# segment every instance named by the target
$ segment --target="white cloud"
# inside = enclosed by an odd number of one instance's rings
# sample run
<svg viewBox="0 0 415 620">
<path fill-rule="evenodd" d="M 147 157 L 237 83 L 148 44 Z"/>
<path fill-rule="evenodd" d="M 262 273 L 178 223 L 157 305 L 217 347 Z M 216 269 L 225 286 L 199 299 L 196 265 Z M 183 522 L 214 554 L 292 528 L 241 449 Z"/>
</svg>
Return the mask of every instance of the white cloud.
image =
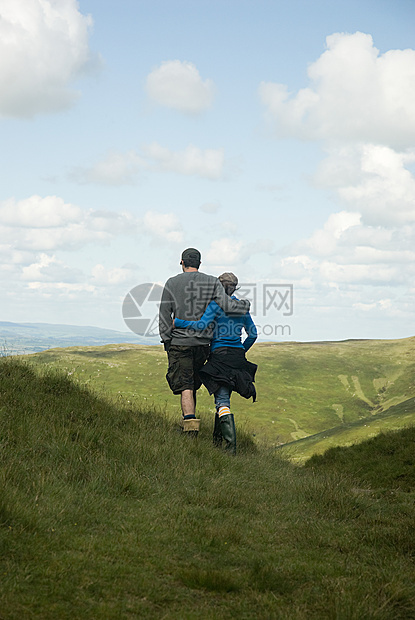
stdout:
<svg viewBox="0 0 415 620">
<path fill-rule="evenodd" d="M 86 222 L 88 227 L 92 231 L 109 233 L 112 235 L 133 234 L 138 232 L 138 228 L 139 220 L 131 213 L 127 211 L 117 212 L 105 210 L 90 210 L 85 213 Z"/>
<path fill-rule="evenodd" d="M 70 204 L 66 203 L 60 198 L 56 196 L 48 196 L 43 198 L 35 194 L 29 198 L 16 202 L 13 198 L 0 203 L 0 223 L 7 226 L 26 228 L 53 228 L 66 226 L 71 223 L 78 222 L 81 218 L 82 213 L 80 208 Z"/>
<path fill-rule="evenodd" d="M 16 235 L 15 242 L 17 249 L 28 249 L 36 252 L 45 251 L 49 252 L 59 250 L 68 250 L 73 251 L 78 250 L 88 244 L 93 243 L 108 243 L 114 237 L 111 233 L 104 231 L 95 231 L 90 229 L 85 220 L 78 224 L 74 224 L 61 228 L 56 228 L 28 229 Z"/>
<path fill-rule="evenodd" d="M 364 312 L 369 312 L 373 310 L 377 307 L 377 303 L 358 303 L 360 302 L 353 304 L 353 307 L 356 309 L 361 310 Z"/>
<path fill-rule="evenodd" d="M 223 179 L 225 159 L 223 149 L 203 149 L 190 145 L 181 151 L 173 151 L 154 142 L 148 145 L 144 145 L 140 153 L 132 150 L 125 153 L 113 152 L 91 167 L 75 167 L 69 175 L 70 179 L 81 184 L 95 184 L 113 186 L 130 185 L 136 183 L 141 171 L 157 173 L 162 172 L 170 172 L 187 176 L 196 176 L 213 180 Z"/>
<path fill-rule="evenodd" d="M 347 245 L 351 247 L 357 247 L 374 248 L 393 249 L 397 247 L 396 236 L 399 235 L 399 244 L 403 244 L 404 240 L 400 230 L 388 229 L 377 226 L 359 225 L 345 230 L 339 242 L 343 245 Z"/>
<path fill-rule="evenodd" d="M 203 150 L 190 144 L 184 151 L 172 151 L 165 147 L 163 147 L 156 142 L 144 147 L 144 152 L 147 157 L 155 162 L 158 169 L 165 171 L 173 172 L 185 175 L 194 175 L 213 180 L 218 180 L 223 176 L 224 160 L 224 153 L 223 149 L 207 149 Z"/>
<path fill-rule="evenodd" d="M 96 264 L 92 269 L 92 280 L 94 284 L 101 285 L 109 285 L 111 286 L 121 284 L 125 282 L 129 281 L 136 271 L 126 267 L 107 269 L 101 264 Z"/>
<path fill-rule="evenodd" d="M 230 267 L 241 261 L 241 252 L 243 245 L 242 241 L 237 241 L 231 238 L 222 238 L 212 241 L 210 247 L 206 253 L 206 262 L 216 266 L 217 265 L 221 265 Z"/>
<path fill-rule="evenodd" d="M 195 65 L 189 62 L 176 60 L 164 62 L 147 76 L 146 85 L 146 90 L 149 97 L 158 104 L 189 114 L 196 114 L 201 112 L 210 107 L 213 101 L 214 91 L 214 86 L 212 80 L 208 79 L 203 81 Z"/>
<path fill-rule="evenodd" d="M 146 166 L 146 162 L 133 150 L 123 153 L 113 151 L 107 154 L 106 157 L 91 167 L 84 168 L 80 167 L 75 168 L 69 175 L 72 180 L 82 184 L 95 184 L 113 186 L 126 185 L 130 185 L 135 183 L 139 174 L 140 170 Z"/>
<path fill-rule="evenodd" d="M 234 237 L 222 237 L 212 241 L 210 246 L 203 259 L 216 270 L 219 268 L 223 270 L 228 270 L 231 268 L 239 268 L 251 258 L 255 255 L 263 253 L 270 254 L 273 248 L 273 242 L 268 239 L 261 239 L 248 243 L 238 240 Z M 220 227 L 222 230 L 222 223 Z"/>
<path fill-rule="evenodd" d="M 310 238 L 294 244 L 287 249 L 286 256 L 279 260 L 275 267 L 283 277 L 297 284 L 307 280 L 311 281 L 315 291 L 330 287 L 341 288 L 343 296 L 354 287 L 359 287 L 361 299 L 358 301 L 363 303 L 368 293 L 366 286 L 408 287 L 415 277 L 415 252 L 413 243 L 415 239 L 415 227 L 387 229 L 365 225 L 356 213 L 339 212 L 330 216 L 322 228 L 314 232 Z"/>
<path fill-rule="evenodd" d="M 68 87 L 70 82 L 84 71 L 93 60 L 88 45 L 88 31 L 93 23 L 91 17 L 80 14 L 77 0 L 2 0 L 0 8 L 0 115 L 7 117 L 30 117 L 39 113 L 55 112 L 72 105 L 79 95 Z"/>
<path fill-rule="evenodd" d="M 89 244 L 108 244 L 117 237 L 124 235 L 150 235 L 153 239 L 174 242 L 182 242 L 183 234 L 180 222 L 175 214 L 152 211 L 148 211 L 140 218 L 128 212 L 116 212 L 105 210 L 86 210 L 64 202 L 59 196 L 48 196 L 44 198 L 38 196 L 33 196 L 22 201 L 8 200 L 0 204 L 0 263 L 16 264 L 22 267 L 31 267 L 24 272 L 30 274 L 40 269 L 44 272 L 46 267 L 56 264 L 53 252 L 78 250 Z M 114 274 L 115 279 L 120 275 Z"/>
<path fill-rule="evenodd" d="M 346 143 L 358 141 L 389 145 L 399 150 L 415 144 L 415 49 L 391 50 L 382 54 L 374 47 L 372 37 L 368 34 L 357 32 L 353 34 L 337 33 L 327 37 L 327 50 L 307 69 L 311 85 L 292 95 L 284 84 L 262 82 L 258 93 L 279 136 L 294 136 L 303 139 L 337 141 Z"/>
<path fill-rule="evenodd" d="M 20 251 L 49 252 L 57 250 L 76 250 L 90 243 L 108 243 L 116 234 L 133 232 L 137 222 L 127 213 L 116 214 L 105 212 L 83 210 L 74 205 L 66 203 L 58 196 L 48 196 L 44 198 L 36 195 L 20 201 L 10 199 L 0 203 L 0 230 L 3 239 L 7 239 L 10 251 Z"/>
<path fill-rule="evenodd" d="M 415 161 L 415 151 L 410 149 L 402 154 L 386 146 L 360 143 L 339 148 L 330 147 L 328 157 L 320 166 L 316 178 L 319 185 L 336 191 L 337 198 L 347 210 L 332 214 L 322 228 L 318 230 L 308 239 L 292 247 L 293 252 L 302 252 L 311 258 L 309 265 L 316 287 L 328 283 L 343 287 L 370 285 L 377 287 L 385 285 L 407 287 L 415 275 L 415 179 L 408 167 Z M 365 304 L 367 289 L 362 287 L 360 303 Z M 376 303 L 376 308 L 381 309 L 381 305 Z"/>
<path fill-rule="evenodd" d="M 28 288 L 37 292 L 41 292 L 46 297 L 55 296 L 57 292 L 62 297 L 67 297 L 73 299 L 79 299 L 79 294 L 87 292 L 88 294 L 92 294 L 96 293 L 96 287 L 90 284 L 84 282 L 82 283 L 54 282 L 42 282 L 37 281 L 28 283 Z"/>
<path fill-rule="evenodd" d="M 22 269 L 22 279 L 33 283 L 36 282 L 55 282 L 53 283 L 64 281 L 67 283 L 75 283 L 79 282 L 83 279 L 82 272 L 77 269 L 68 268 L 63 262 L 59 260 L 54 256 L 48 256 L 47 254 L 41 253 L 37 261 L 27 266 Z"/>
<path fill-rule="evenodd" d="M 369 225 L 392 227 L 415 223 L 415 179 L 410 169 L 415 160 L 415 149 L 409 149 L 405 152 L 398 152 L 387 146 L 360 143 L 352 146 L 328 149 L 328 157 L 320 164 L 314 181 L 321 187 L 336 191 L 338 200 L 347 208 L 361 213 L 363 222 Z"/>
<path fill-rule="evenodd" d="M 399 276 L 399 270 L 388 265 L 349 264 L 345 265 L 337 262 L 323 261 L 319 266 L 319 275 L 323 280 L 337 284 L 349 283 L 354 284 L 364 284 L 377 285 L 382 284 L 392 285 L 403 282 Z"/>
<path fill-rule="evenodd" d="M 346 230 L 359 224 L 361 217 L 359 213 L 353 213 L 342 211 L 342 212 L 331 214 L 324 225 L 323 229 L 318 230 L 304 243 L 313 254 L 322 256 L 330 254 L 336 249 L 338 241 Z"/>
<path fill-rule="evenodd" d="M 361 212 L 364 220 L 367 224 L 395 225 L 415 222 L 415 178 L 405 166 L 415 161 L 415 151 L 404 153 L 398 153 L 389 147 L 366 144 L 359 148 L 360 162 L 360 179 L 353 185 L 344 185 L 338 188 L 339 197 L 347 203 L 351 204 Z"/>
<path fill-rule="evenodd" d="M 156 238 L 164 239 L 169 242 L 176 243 L 182 242 L 183 238 L 183 234 L 181 229 L 181 225 L 176 215 L 172 213 L 164 213 L 152 211 L 149 211 L 144 214 L 143 223 L 144 230 L 152 234 Z"/>
<path fill-rule="evenodd" d="M 359 246 L 354 248 L 353 254 L 355 259 L 361 263 L 364 263 L 368 265 L 380 263 L 389 264 L 397 263 L 402 265 L 411 264 L 415 265 L 415 251 L 407 250 L 401 250 L 398 248 L 394 250 L 385 250 L 381 248 L 377 248 L 364 246 Z"/>
<path fill-rule="evenodd" d="M 123 284 L 132 280 L 139 270 L 137 265 L 129 264 L 108 266 L 95 262 L 90 268 L 84 263 L 79 267 L 70 263 L 77 260 L 77 255 L 69 257 L 63 253 L 79 250 L 88 245 L 92 246 L 93 256 L 98 245 L 108 244 L 122 236 L 133 235 L 139 240 L 149 239 L 163 245 L 181 243 L 183 235 L 179 221 L 175 214 L 149 211 L 140 218 L 128 212 L 116 212 L 101 210 L 87 210 L 65 202 L 58 196 L 33 196 L 20 201 L 12 199 L 0 203 L 0 287 L 4 289 L 3 298 L 14 295 L 17 290 L 19 299 L 27 299 L 27 295 L 33 294 L 37 300 L 44 298 L 49 300 L 66 299 L 76 301 L 83 305 L 85 300 L 93 296 L 103 298 L 110 290 L 113 304 Z"/>
<path fill-rule="evenodd" d="M 29 251 L 19 251 L 11 247 L 11 243 L 7 244 L 0 244 L 0 263 L 7 263 L 7 266 L 25 265 L 29 265 L 32 261 L 33 257 L 33 253 Z M 2 230 L 0 226 L 0 232 L 4 232 L 5 229 Z"/>
</svg>

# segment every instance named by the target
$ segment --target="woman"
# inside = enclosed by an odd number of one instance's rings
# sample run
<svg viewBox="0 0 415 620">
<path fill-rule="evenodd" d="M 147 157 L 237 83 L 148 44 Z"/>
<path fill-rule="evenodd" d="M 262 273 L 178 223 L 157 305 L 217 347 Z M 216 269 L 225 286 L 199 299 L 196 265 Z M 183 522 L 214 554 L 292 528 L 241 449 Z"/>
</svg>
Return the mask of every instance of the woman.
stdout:
<svg viewBox="0 0 415 620">
<path fill-rule="evenodd" d="M 245 354 L 257 339 L 257 330 L 249 313 L 241 316 L 227 315 L 215 302 L 211 301 L 200 320 L 190 321 L 174 318 L 174 327 L 200 330 L 213 329 L 213 333 L 210 356 L 206 364 L 199 372 L 200 377 L 210 394 L 214 394 L 216 410 L 213 438 L 215 445 L 221 446 L 223 438 L 226 444 L 225 449 L 232 454 L 236 454 L 236 438 L 234 416 L 230 410 L 230 400 L 231 392 L 235 391 L 246 398 L 252 397 L 255 403 L 256 393 L 254 383 L 257 366 L 247 360 Z M 232 273 L 228 272 L 222 274 L 219 279 L 228 295 L 235 299 L 234 293 L 238 283 L 238 278 Z M 248 335 L 242 343 L 242 329 Z"/>
</svg>

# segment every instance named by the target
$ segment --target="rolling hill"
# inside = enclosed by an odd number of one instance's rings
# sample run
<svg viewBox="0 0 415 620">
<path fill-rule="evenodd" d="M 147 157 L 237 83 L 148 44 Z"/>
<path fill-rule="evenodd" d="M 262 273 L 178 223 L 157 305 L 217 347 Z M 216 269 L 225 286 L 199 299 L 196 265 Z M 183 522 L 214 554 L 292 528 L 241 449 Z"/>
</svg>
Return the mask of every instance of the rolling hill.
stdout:
<svg viewBox="0 0 415 620">
<path fill-rule="evenodd" d="M 366 438 L 383 428 L 399 428 L 415 422 L 415 337 L 397 340 L 363 340 L 315 343 L 257 343 L 248 354 L 249 359 L 258 364 L 257 383 L 258 401 L 253 404 L 236 395 L 232 395 L 232 406 L 238 425 L 244 427 L 260 442 L 275 446 L 299 441 L 295 448 L 290 447 L 296 458 L 304 458 L 315 451 L 320 452 L 331 445 L 343 445 Z M 59 348 L 31 355 L 30 359 L 37 364 L 57 367 L 84 383 L 114 394 L 119 394 L 132 402 L 154 403 L 172 415 L 179 415 L 179 398 L 172 395 L 165 380 L 167 359 L 162 347 L 125 344 L 114 344 L 100 347 L 79 347 Z M 198 399 L 198 409 L 201 418 L 211 425 L 213 400 L 203 388 Z"/>
<path fill-rule="evenodd" d="M 294 462 L 301 463 L 314 455 L 320 455 L 334 447 L 345 447 L 354 445 L 388 431 L 395 431 L 415 425 L 415 398 L 410 398 L 377 414 L 325 430 L 300 440 L 288 442 L 279 448 L 283 456 Z"/>
</svg>

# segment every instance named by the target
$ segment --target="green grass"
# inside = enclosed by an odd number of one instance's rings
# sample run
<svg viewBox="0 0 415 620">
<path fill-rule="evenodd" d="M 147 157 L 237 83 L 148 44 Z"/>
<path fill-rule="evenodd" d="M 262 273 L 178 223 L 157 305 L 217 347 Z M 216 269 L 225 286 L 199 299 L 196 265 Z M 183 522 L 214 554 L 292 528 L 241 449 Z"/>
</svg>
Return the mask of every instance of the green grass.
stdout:
<svg viewBox="0 0 415 620">
<path fill-rule="evenodd" d="M 306 467 L 335 471 L 351 475 L 373 488 L 383 488 L 389 491 L 399 490 L 411 492 L 415 489 L 415 425 L 397 432 L 383 432 L 371 439 L 347 448 L 339 447 L 329 449 L 322 455 L 315 455 L 305 463 Z"/>
<path fill-rule="evenodd" d="M 211 446 L 211 422 L 205 421 L 196 442 L 178 434 L 173 421 L 141 400 L 101 395 L 61 371 L 11 358 L 0 359 L 0 558 L 0 618 L 5 619 L 140 618 L 207 619 L 237 618 L 394 620 L 415 617 L 415 544 L 413 536 L 414 487 L 385 493 L 385 480 L 370 485 L 359 480 L 358 472 L 333 471 L 331 467 L 298 468 L 276 457 L 274 450 L 255 447 L 250 436 L 238 427 L 239 453 L 234 459 Z"/>
<path fill-rule="evenodd" d="M 257 382 L 258 401 L 254 404 L 234 394 L 232 398 L 232 408 L 239 423 L 245 426 L 258 442 L 276 446 L 338 427 L 348 430 L 353 423 L 368 417 L 374 419 L 395 406 L 415 396 L 415 338 L 391 341 L 350 341 L 329 343 L 256 343 L 247 356 L 258 365 Z M 154 403 L 176 417 L 179 411 L 179 398 L 172 395 L 165 379 L 167 358 L 162 348 L 136 345 L 110 345 L 102 347 L 79 347 L 46 351 L 28 357 L 35 363 L 59 368 L 87 384 L 114 394 L 121 394 L 131 402 Z M 199 412 L 202 419 L 210 420 L 213 412 L 213 400 L 202 387 L 198 396 Z M 359 432 L 354 439 L 349 435 L 348 442 L 362 438 Z"/>
<path fill-rule="evenodd" d="M 296 463 L 302 463 L 314 455 L 322 454 L 333 447 L 345 447 L 362 442 L 383 432 L 399 430 L 415 424 L 415 398 L 411 398 L 393 406 L 385 411 L 360 420 L 332 428 L 300 440 L 286 444 L 279 449 L 282 456 Z"/>
</svg>

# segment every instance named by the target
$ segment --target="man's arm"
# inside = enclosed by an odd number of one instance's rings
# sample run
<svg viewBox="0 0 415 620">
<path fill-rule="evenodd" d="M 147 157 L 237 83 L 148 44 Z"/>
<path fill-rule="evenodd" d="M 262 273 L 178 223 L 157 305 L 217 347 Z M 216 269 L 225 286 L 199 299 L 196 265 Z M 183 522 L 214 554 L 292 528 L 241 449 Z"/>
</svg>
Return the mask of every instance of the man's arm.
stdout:
<svg viewBox="0 0 415 620">
<path fill-rule="evenodd" d="M 226 314 L 243 315 L 247 313 L 250 308 L 250 304 L 249 300 L 242 300 L 232 299 L 225 291 L 222 285 L 219 280 L 217 280 L 214 291 L 213 295 L 213 299 L 222 309 Z"/>
<path fill-rule="evenodd" d="M 208 305 L 202 317 L 198 320 L 190 321 L 192 320 L 183 320 L 176 317 L 174 319 L 174 327 L 183 328 L 188 328 L 193 329 L 198 331 L 202 331 L 206 329 L 214 320 L 217 315 L 220 311 L 220 307 L 213 301 Z"/>
<path fill-rule="evenodd" d="M 173 301 L 170 292 L 166 286 L 165 286 L 162 294 L 159 311 L 159 332 L 161 340 L 165 345 L 165 349 L 169 346 L 171 339 L 173 312 Z"/>
</svg>

